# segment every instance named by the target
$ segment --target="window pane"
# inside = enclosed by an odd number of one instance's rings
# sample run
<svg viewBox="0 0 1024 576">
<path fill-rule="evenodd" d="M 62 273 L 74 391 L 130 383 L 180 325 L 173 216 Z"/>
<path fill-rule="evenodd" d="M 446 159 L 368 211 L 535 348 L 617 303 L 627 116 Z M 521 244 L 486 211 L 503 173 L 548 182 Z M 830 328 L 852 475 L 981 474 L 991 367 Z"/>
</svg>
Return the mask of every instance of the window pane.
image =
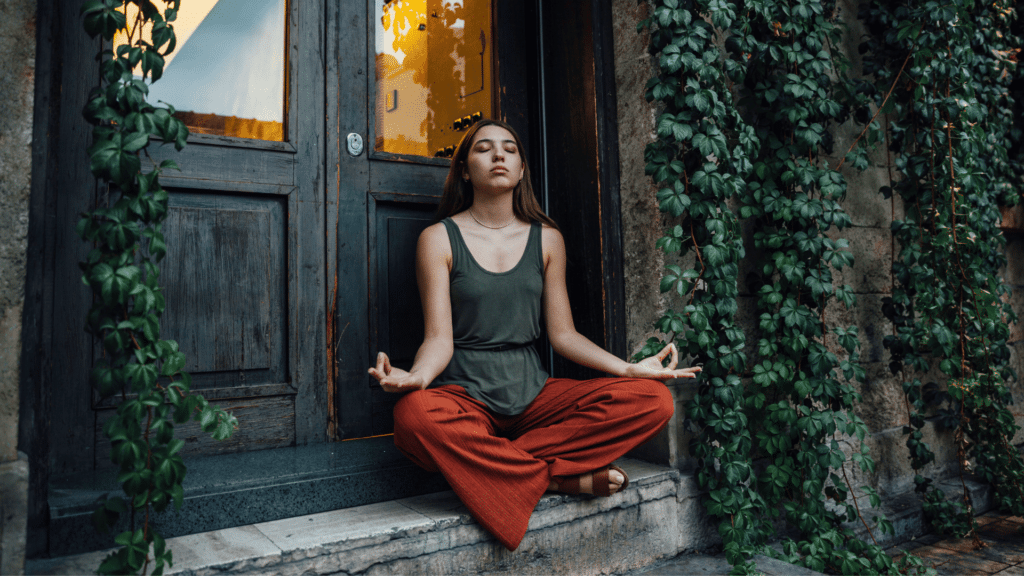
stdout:
<svg viewBox="0 0 1024 576">
<path fill-rule="evenodd" d="M 177 49 L 166 57 L 163 77 L 151 86 L 149 98 L 152 103 L 161 100 L 174 106 L 178 116 L 192 132 L 279 141 L 284 140 L 285 94 L 285 33 L 286 19 L 285 0 L 189 0 L 182 3 L 173 25 L 177 38 Z M 130 31 L 136 6 L 129 3 L 128 22 Z M 128 40 L 125 33 L 115 38 L 115 46 Z M 153 0 L 162 11 L 165 6 L 163 0 Z"/>
<path fill-rule="evenodd" d="M 450 156 L 466 128 L 481 117 L 490 117 L 492 113 L 491 73 L 492 65 L 491 0 L 377 0 L 376 59 L 376 129 L 375 150 L 421 156 Z"/>
</svg>

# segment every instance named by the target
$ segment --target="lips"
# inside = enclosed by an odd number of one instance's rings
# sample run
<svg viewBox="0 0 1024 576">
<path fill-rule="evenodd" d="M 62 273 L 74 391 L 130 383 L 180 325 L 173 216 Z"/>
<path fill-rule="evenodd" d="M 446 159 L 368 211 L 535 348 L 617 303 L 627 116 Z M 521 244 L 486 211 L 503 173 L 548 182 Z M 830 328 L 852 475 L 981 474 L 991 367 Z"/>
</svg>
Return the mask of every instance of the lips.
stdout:
<svg viewBox="0 0 1024 576">
<path fill-rule="evenodd" d="M 501 167 L 496 167 L 491 170 L 492 173 L 503 174 L 507 174 L 508 172 L 507 168 Z"/>
</svg>

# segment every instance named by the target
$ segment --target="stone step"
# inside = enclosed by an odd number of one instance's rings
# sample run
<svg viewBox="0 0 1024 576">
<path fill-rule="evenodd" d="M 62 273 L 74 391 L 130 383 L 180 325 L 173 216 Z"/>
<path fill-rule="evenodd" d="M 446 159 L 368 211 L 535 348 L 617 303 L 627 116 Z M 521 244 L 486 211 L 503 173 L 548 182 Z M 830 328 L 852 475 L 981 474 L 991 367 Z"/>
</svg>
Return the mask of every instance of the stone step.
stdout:
<svg viewBox="0 0 1024 576">
<path fill-rule="evenodd" d="M 696 573 L 722 573 L 724 558 L 683 553 L 712 550 L 720 544 L 714 524 L 705 515 L 695 479 L 676 470 L 629 459 L 617 461 L 632 478 L 629 488 L 609 498 L 549 494 L 543 497 L 532 516 L 529 530 L 518 550 L 509 552 L 471 518 L 466 509 L 450 490 L 184 535 L 168 539 L 176 563 L 166 574 L 196 575 L 341 573 L 354 574 L 477 574 L 481 573 L 606 574 L 683 574 L 701 567 Z M 884 538 L 884 545 L 918 536 L 927 530 L 916 495 L 908 494 L 886 499 L 883 506 L 897 533 Z M 28 562 L 26 573 L 43 575 L 92 573 L 108 552 L 102 551 Z M 976 513 L 991 506 L 990 492 L 983 484 L 967 482 Z M 758 568 L 768 574 L 796 573 L 770 558 L 757 558 Z M 942 485 L 949 496 L 955 493 L 954 485 Z"/>
<path fill-rule="evenodd" d="M 413 464 L 394 447 L 392 438 L 388 436 L 353 441 L 186 459 L 188 470 L 183 485 L 185 493 L 184 504 L 180 511 L 169 510 L 156 516 L 154 524 L 163 536 L 172 537 L 260 523 L 398 499 L 449 489 L 442 476 L 426 472 Z M 121 493 L 114 469 L 52 479 L 49 492 L 50 520 L 48 537 L 50 556 L 61 556 L 101 549 L 110 546 L 112 534 L 100 535 L 93 526 L 92 515 L 98 498 Z M 128 519 L 124 518 L 114 529 L 113 535 L 127 529 Z"/>
<path fill-rule="evenodd" d="M 532 516 L 529 530 L 518 550 L 509 552 L 475 522 L 453 492 L 447 491 L 172 538 L 168 541 L 176 562 L 167 574 L 207 575 L 252 574 L 297 575 L 307 573 L 412 574 L 547 573 L 596 574 L 621 573 L 637 570 L 685 551 L 713 547 L 717 539 L 713 525 L 705 520 L 695 481 L 675 470 L 625 458 L 618 462 L 632 479 L 629 488 L 609 498 L 545 494 Z M 75 556 L 31 561 L 26 567 L 28 574 L 65 574 L 92 573 L 106 553 L 94 552 Z"/>
<path fill-rule="evenodd" d="M 861 498 L 861 509 L 865 520 L 870 528 L 874 542 L 885 548 L 906 542 L 931 531 L 931 527 L 924 515 L 921 495 L 912 491 L 892 496 L 884 499 L 880 510 L 868 509 L 865 505 L 867 498 Z M 993 490 L 990 485 L 969 477 L 962 482 L 958 479 L 947 479 L 936 484 L 943 492 L 949 501 L 962 505 L 965 486 L 975 516 L 980 515 L 994 508 Z M 892 533 L 884 533 L 872 521 L 872 516 L 884 516 L 892 523 L 894 529 Z M 868 531 L 861 522 L 847 524 L 859 538 L 868 539 Z"/>
</svg>

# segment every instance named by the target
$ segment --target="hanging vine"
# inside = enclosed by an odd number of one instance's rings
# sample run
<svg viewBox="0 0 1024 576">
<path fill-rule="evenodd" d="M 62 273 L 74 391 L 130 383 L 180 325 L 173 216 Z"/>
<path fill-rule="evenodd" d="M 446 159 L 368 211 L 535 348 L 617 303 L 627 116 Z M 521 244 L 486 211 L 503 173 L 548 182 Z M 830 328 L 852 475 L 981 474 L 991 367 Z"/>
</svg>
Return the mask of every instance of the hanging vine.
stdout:
<svg viewBox="0 0 1024 576">
<path fill-rule="evenodd" d="M 828 326 L 826 315 L 829 305 L 851 307 L 856 303 L 852 287 L 835 285 L 833 271 L 854 265 L 847 239 L 826 236 L 830 229 L 841 231 L 852 223 L 840 204 L 846 193 L 846 179 L 823 158 L 833 152 L 832 132 L 848 118 L 857 99 L 845 74 L 850 65 L 838 50 L 842 32 L 835 2 L 751 2 L 727 41 L 734 59 L 746 61 L 732 76 L 742 87 L 744 113 L 753 119 L 763 152 L 754 162 L 753 176 L 743 196 L 741 214 L 754 218 L 754 246 L 758 252 L 758 265 L 749 280 L 758 297 L 760 339 L 758 343 L 759 362 L 753 365 L 753 382 L 768 401 L 756 435 L 757 448 L 769 460 L 757 484 L 772 516 L 781 516 L 800 533 L 797 541 L 783 541 L 787 559 L 815 570 L 843 573 L 886 572 L 894 566 L 879 545 L 861 542 L 844 523 L 859 521 L 870 531 L 848 482 L 847 457 L 840 442 L 854 445 L 849 460 L 869 472 L 875 466 L 863 442 L 868 428 L 851 410 L 861 398 L 856 384 L 865 378 L 858 354 L 857 326 Z M 881 530 L 892 533 L 892 526 L 883 518 L 875 518 Z M 867 167 L 864 154 L 852 157 L 855 166 Z"/>
<path fill-rule="evenodd" d="M 855 444 L 849 460 L 870 471 L 874 465 L 862 442 L 867 428 L 850 410 L 860 398 L 854 383 L 864 375 L 857 358 L 857 327 L 834 327 L 826 337 L 825 310 L 829 303 L 855 304 L 850 286 L 835 287 L 831 273 L 853 263 L 845 241 L 824 235 L 832 226 L 840 230 L 851 223 L 839 204 L 847 189 L 843 177 L 821 158 L 832 149 L 830 130 L 847 118 L 856 97 L 844 77 L 846 64 L 834 47 L 840 34 L 833 2 L 745 2 L 742 12 L 724 0 L 652 0 L 651 15 L 638 28 L 650 31 L 650 51 L 657 61 L 656 76 L 648 83 L 647 98 L 658 106 L 657 139 L 646 148 L 647 171 L 659 186 L 658 201 L 671 223 L 657 245 L 686 266 L 670 263 L 662 277 L 661 291 L 675 293 L 685 304 L 681 313 L 669 308 L 655 326 L 704 366 L 703 380 L 686 413 L 699 429 L 690 453 L 699 459 L 698 481 L 707 491 L 705 506 L 720 522 L 719 531 L 734 573 L 746 573 L 754 567 L 747 559 L 775 535 L 773 521 L 781 516 L 801 537 L 785 544 L 784 559 L 816 569 L 848 573 L 894 573 L 922 563 L 908 556 L 898 568 L 879 546 L 861 541 L 843 523 L 863 519 L 850 490 L 842 441 Z M 757 271 L 752 279 L 761 315 L 757 359 L 748 372 L 743 333 L 736 324 L 739 260 L 745 256 L 738 217 L 754 219 Z M 650 355 L 664 343 L 652 338 L 637 356 Z M 841 360 L 830 347 L 832 337 L 845 352 Z M 863 150 L 852 154 L 855 164 L 867 164 Z M 873 518 L 883 530 L 892 530 L 884 518 Z M 752 383 L 744 388 L 742 375 L 752 375 Z"/>
<path fill-rule="evenodd" d="M 702 427 L 691 447 L 691 453 L 703 463 L 698 472 L 699 484 L 710 492 L 706 504 L 712 515 L 723 519 L 719 528 L 730 563 L 744 565 L 746 554 L 765 531 L 762 500 L 755 488 L 750 453 L 753 444 L 746 410 L 761 407 L 763 400 L 746 398 L 740 377 L 746 365 L 744 334 L 734 321 L 737 308 L 739 260 L 745 255 L 737 217 L 728 203 L 743 189 L 751 164 L 748 158 L 757 152 L 758 142 L 735 110 L 715 41 L 715 28 L 728 28 L 736 17 L 733 5 L 699 0 L 684 8 L 677 0 L 653 2 L 652 16 L 638 24 L 638 30 L 649 29 L 650 51 L 658 57 L 658 74 L 647 84 L 647 99 L 658 104 L 657 138 L 645 150 L 646 169 L 660 188 L 657 194 L 660 208 L 673 222 L 656 245 L 680 263 L 689 253 L 693 265 L 668 264 L 661 280 L 661 292 L 673 292 L 686 303 L 681 311 L 667 310 L 655 326 L 704 367 L 702 383 L 687 412 Z M 637 357 L 649 356 L 665 344 L 658 339 L 651 339 Z M 735 139 L 731 150 L 727 137 Z"/>
<path fill-rule="evenodd" d="M 934 526 L 941 531 L 976 537 L 972 505 L 964 485 L 962 502 L 955 506 L 923 471 L 936 456 L 923 437 L 931 413 L 936 412 L 938 423 L 952 431 L 961 482 L 971 470 L 993 486 L 998 507 L 1014 514 L 1024 513 L 1024 463 L 1011 441 L 1018 427 L 1006 406 L 1012 401 L 1006 382 L 1014 377 L 1009 367 L 1008 324 L 1017 319 L 1008 302 L 1009 291 L 998 275 L 1005 262 L 1005 239 L 998 227 L 1000 203 L 1015 203 L 1021 192 L 1022 159 L 1009 156 L 1019 138 L 1020 121 L 1007 87 L 1016 77 L 1015 55 L 1021 45 L 1010 29 L 1014 14 L 1012 1 L 982 2 L 951 0 L 943 2 L 909 3 L 873 2 L 862 5 L 861 16 L 870 32 L 861 49 L 865 54 L 865 73 L 876 77 L 875 99 L 887 122 L 871 124 L 871 129 L 888 143 L 898 175 L 881 193 L 899 195 L 906 215 L 891 224 L 900 252 L 893 262 L 894 290 L 882 309 L 893 324 L 895 333 L 884 340 L 892 359 L 890 371 L 902 375 L 911 424 L 905 428 L 916 484 Z M 942 377 L 925 382 L 934 363 Z"/>
<path fill-rule="evenodd" d="M 127 37 L 115 50 L 105 49 L 99 55 L 102 85 L 92 90 L 82 116 L 93 126 L 93 142 L 88 151 L 91 171 L 104 191 L 96 208 L 82 217 L 76 231 L 94 246 L 82 266 L 84 282 L 93 290 L 94 302 L 87 316 L 87 328 L 102 344 L 103 355 L 96 362 L 89 379 L 102 398 L 120 394 L 116 414 L 102 428 L 112 443 L 111 458 L 119 467 L 118 480 L 126 496 L 104 499 L 94 516 L 98 526 L 105 531 L 127 512 L 130 529 L 114 537 L 119 548 L 104 559 L 98 572 L 105 574 L 145 573 L 152 562 L 153 574 L 161 574 L 173 561 L 172 554 L 151 524 L 151 513 L 164 510 L 173 502 L 179 509 L 183 501 L 182 481 L 187 470 L 180 454 L 185 442 L 174 437 L 174 425 L 194 419 L 217 440 L 229 437 L 237 425 L 236 418 L 190 391 L 190 376 L 181 371 L 186 361 L 176 342 L 160 339 L 159 318 L 165 308 L 157 264 L 167 253 L 161 228 L 168 212 L 168 194 L 158 183 L 163 170 L 178 168 L 171 159 L 147 169 L 142 166 L 152 137 L 183 149 L 189 130 L 173 116 L 174 110 L 147 103 L 148 84 L 161 78 L 165 56 L 175 48 L 173 25 L 180 1 L 170 0 L 162 12 L 150 0 L 90 0 L 83 3 L 84 29 L 92 37 L 100 36 L 108 46 L 118 33 Z"/>
</svg>

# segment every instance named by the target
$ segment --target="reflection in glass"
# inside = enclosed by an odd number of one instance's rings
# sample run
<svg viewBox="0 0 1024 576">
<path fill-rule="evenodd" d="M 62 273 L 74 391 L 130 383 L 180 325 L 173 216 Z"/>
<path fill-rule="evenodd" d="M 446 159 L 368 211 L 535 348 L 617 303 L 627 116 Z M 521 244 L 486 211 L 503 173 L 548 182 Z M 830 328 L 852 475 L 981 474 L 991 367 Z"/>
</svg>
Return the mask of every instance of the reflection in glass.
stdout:
<svg viewBox="0 0 1024 576">
<path fill-rule="evenodd" d="M 177 38 L 177 49 L 166 57 L 163 77 L 151 86 L 149 98 L 151 102 L 164 101 L 174 106 L 178 112 L 176 116 L 186 123 L 191 132 L 278 141 L 284 141 L 285 91 L 285 31 L 286 19 L 285 0 L 189 0 L 183 3 L 173 24 Z M 128 25 L 134 21 L 135 4 L 129 4 Z M 115 38 L 115 47 L 128 39 L 122 34 Z M 161 0 L 152 0 L 163 11 L 165 3 Z"/>
<path fill-rule="evenodd" d="M 492 64 L 491 0 L 376 0 L 376 129 L 375 150 L 386 152 L 422 156 L 450 156 L 466 128 L 482 117 L 490 117 L 492 112 L 491 75 Z"/>
</svg>

